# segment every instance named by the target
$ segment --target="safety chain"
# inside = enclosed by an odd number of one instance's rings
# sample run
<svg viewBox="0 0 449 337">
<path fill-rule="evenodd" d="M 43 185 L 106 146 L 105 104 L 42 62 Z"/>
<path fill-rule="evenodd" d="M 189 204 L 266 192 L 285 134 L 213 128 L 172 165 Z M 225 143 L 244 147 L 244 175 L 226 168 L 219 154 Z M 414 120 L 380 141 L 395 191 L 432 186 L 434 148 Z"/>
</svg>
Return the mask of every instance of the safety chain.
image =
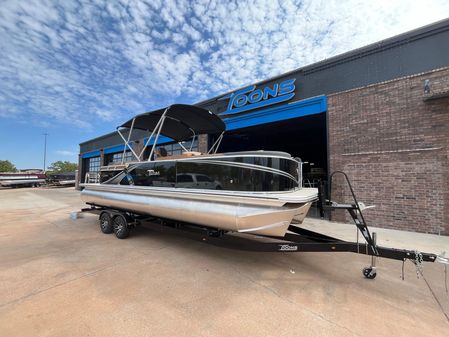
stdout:
<svg viewBox="0 0 449 337">
<path fill-rule="evenodd" d="M 414 263 L 415 263 L 417 277 L 419 280 L 419 275 L 423 276 L 423 266 L 422 268 L 423 258 L 422 253 L 416 250 L 415 251 L 415 259 Z"/>
</svg>

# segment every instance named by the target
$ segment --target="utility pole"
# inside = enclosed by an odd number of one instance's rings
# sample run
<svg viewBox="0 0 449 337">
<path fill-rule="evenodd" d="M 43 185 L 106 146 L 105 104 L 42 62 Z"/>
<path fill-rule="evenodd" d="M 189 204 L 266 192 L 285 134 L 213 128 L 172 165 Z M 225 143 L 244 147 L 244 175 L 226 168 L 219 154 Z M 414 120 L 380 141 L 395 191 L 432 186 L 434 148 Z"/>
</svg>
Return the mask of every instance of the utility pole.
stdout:
<svg viewBox="0 0 449 337">
<path fill-rule="evenodd" d="M 43 168 L 45 173 L 46 169 L 46 155 L 47 141 L 47 137 L 49 134 L 45 132 L 44 134 L 43 132 L 44 138 L 44 166 Z"/>
</svg>

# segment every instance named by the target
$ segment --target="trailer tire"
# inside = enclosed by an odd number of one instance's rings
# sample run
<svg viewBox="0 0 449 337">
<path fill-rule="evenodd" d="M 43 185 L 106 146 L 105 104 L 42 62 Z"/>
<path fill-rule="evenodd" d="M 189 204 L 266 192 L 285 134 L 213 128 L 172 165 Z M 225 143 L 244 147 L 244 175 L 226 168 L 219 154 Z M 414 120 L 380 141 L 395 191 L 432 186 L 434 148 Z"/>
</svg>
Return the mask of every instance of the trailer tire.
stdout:
<svg viewBox="0 0 449 337">
<path fill-rule="evenodd" d="M 115 215 L 112 220 L 113 226 L 113 230 L 115 234 L 118 239 L 124 239 L 128 237 L 130 233 L 130 228 L 128 224 L 127 220 L 124 215 Z"/>
<path fill-rule="evenodd" d="M 100 222 L 100 227 L 101 231 L 105 234 L 110 234 L 114 232 L 113 228 L 111 216 L 108 212 L 105 212 L 101 213 L 99 218 Z"/>
</svg>

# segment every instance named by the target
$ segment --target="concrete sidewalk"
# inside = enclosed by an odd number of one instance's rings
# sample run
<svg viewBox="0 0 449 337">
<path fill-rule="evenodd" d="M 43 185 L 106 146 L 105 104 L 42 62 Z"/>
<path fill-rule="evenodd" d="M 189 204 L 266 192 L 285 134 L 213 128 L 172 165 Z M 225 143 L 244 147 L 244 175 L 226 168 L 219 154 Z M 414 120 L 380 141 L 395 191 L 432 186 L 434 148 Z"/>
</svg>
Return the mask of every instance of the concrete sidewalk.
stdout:
<svg viewBox="0 0 449 337">
<path fill-rule="evenodd" d="M 442 236 L 433 234 L 429 234 L 410 232 L 369 226 L 370 233 L 377 232 L 377 245 L 393 248 L 400 248 L 404 249 L 417 250 L 421 252 L 431 253 L 439 255 L 445 252 L 447 257 L 449 257 L 449 236 Z M 357 227 L 353 224 L 334 222 L 312 218 L 306 218 L 301 227 L 307 229 L 348 241 L 357 241 Z M 361 234 L 359 232 L 359 242 L 363 243 L 365 242 Z"/>
</svg>

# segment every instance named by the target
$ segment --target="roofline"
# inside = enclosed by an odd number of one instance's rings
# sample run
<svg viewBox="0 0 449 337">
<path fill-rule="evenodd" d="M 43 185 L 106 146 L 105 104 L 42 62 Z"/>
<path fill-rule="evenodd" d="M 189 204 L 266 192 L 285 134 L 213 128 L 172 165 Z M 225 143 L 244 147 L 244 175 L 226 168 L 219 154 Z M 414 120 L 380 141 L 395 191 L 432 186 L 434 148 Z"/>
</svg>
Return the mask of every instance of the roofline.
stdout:
<svg viewBox="0 0 449 337">
<path fill-rule="evenodd" d="M 261 81 L 242 86 L 209 99 L 195 103 L 195 105 L 201 105 L 213 102 L 224 96 L 228 95 L 234 92 L 252 85 L 256 85 L 256 86 L 279 79 L 283 77 L 297 73 L 309 73 L 322 70 L 323 69 L 361 57 L 379 52 L 388 49 L 416 40 L 444 31 L 449 30 L 449 18 L 448 18 L 402 33 L 356 49 L 351 50 L 323 60 L 277 75 Z"/>
<path fill-rule="evenodd" d="M 102 135 L 94 138 L 92 138 L 83 142 L 79 143 L 80 146 L 84 144 L 89 143 L 93 141 L 103 139 L 108 137 L 118 132 L 116 131 L 112 131 L 112 132 L 105 134 Z"/>
</svg>

